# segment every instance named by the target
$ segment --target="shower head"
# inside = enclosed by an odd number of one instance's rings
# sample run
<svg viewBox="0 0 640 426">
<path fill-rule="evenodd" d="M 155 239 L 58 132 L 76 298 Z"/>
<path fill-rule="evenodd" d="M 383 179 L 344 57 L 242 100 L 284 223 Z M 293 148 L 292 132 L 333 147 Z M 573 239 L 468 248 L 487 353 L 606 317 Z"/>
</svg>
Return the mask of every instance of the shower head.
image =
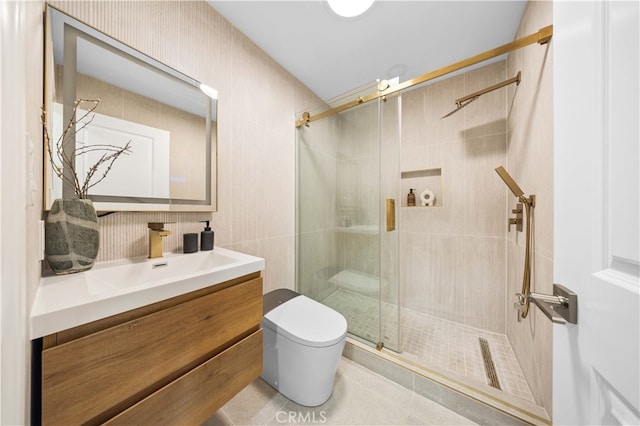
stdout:
<svg viewBox="0 0 640 426">
<path fill-rule="evenodd" d="M 509 188 L 514 195 L 519 198 L 524 198 L 524 192 L 517 184 L 504 168 L 501 166 L 495 169 L 495 170 Z"/>
<path fill-rule="evenodd" d="M 479 94 L 478 96 L 474 97 L 463 102 L 457 102 L 456 104 L 456 108 L 443 116 L 440 118 L 442 119 L 446 118 L 456 113 L 463 108 L 479 98 Z"/>
<path fill-rule="evenodd" d="M 512 78 L 496 84 L 476 92 L 458 99 L 455 102 L 457 108 L 440 118 L 443 119 L 457 112 L 461 109 L 477 99 L 481 96 L 485 94 L 493 91 L 513 83 L 519 84 L 521 80 L 521 72 L 519 71 L 516 76 Z"/>
</svg>

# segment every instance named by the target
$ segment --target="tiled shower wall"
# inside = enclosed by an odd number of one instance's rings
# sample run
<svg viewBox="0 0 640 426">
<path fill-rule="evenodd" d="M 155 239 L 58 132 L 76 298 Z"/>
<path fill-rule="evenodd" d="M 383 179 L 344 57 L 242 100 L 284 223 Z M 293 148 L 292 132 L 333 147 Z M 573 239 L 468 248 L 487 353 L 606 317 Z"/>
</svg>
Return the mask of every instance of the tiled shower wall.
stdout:
<svg viewBox="0 0 640 426">
<path fill-rule="evenodd" d="M 553 146 L 552 59 L 553 39 L 549 44 L 542 46 L 536 44 L 513 52 L 507 58 L 507 68 L 509 75 L 522 71 L 523 81 L 517 88 L 509 87 L 507 169 L 527 195 L 536 194 L 536 205 L 533 211 L 533 234 L 532 291 L 551 294 L 553 281 Z M 552 401 L 552 323 L 532 304 L 528 318 L 518 323 L 514 311 L 508 302 L 507 311 L 507 335 L 530 386 L 537 403 L 543 406 L 551 417 Z M 525 234 L 512 232 L 507 237 L 507 294 L 509 302 L 515 293 L 521 291 L 522 276 L 525 252 Z M 529 1 L 522 18 L 516 38 L 537 32 L 541 28 L 552 24 L 552 1 Z M 509 195 L 506 208 L 509 212 L 515 206 L 516 198 Z"/>
<path fill-rule="evenodd" d="M 180 250 L 183 232 L 200 232 L 199 220 L 211 220 L 217 245 L 266 258 L 265 291 L 275 288 L 294 286 L 294 256 L 295 148 L 294 127 L 295 113 L 305 106 L 321 102 L 310 91 L 236 29 L 205 2 L 186 1 L 130 2 L 67 2 L 53 1 L 55 7 L 168 65 L 218 90 L 218 211 L 214 213 L 117 213 L 100 219 L 101 245 L 98 261 L 144 256 L 147 252 L 147 222 L 154 221 L 176 222 L 167 226 L 173 233 L 163 243 L 167 251 Z"/>
<path fill-rule="evenodd" d="M 437 194 L 436 207 L 421 207 L 418 199 L 416 207 L 401 207 L 400 224 L 400 298 L 403 307 L 494 332 L 505 333 L 505 278 L 506 189 L 493 169 L 506 163 L 506 117 L 507 93 L 504 88 L 485 95 L 446 119 L 441 117 L 455 108 L 455 99 L 510 78 L 506 73 L 506 61 L 500 61 L 403 94 L 402 105 L 401 171 L 439 170 L 440 176 L 411 180 L 410 186 L 417 189 L 418 196 L 427 187 Z M 401 183 L 404 198 L 410 184 Z"/>
</svg>

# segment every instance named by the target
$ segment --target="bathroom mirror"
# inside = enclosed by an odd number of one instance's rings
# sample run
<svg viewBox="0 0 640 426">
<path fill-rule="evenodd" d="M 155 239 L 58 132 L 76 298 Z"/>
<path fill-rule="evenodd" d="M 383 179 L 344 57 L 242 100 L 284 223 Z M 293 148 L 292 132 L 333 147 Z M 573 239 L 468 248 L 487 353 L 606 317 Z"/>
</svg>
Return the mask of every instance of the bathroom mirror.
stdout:
<svg viewBox="0 0 640 426">
<path fill-rule="evenodd" d="M 45 107 L 47 126 L 54 146 L 72 117 L 76 99 L 101 99 L 89 123 L 75 126 L 75 136 L 64 142 L 66 152 L 99 144 L 122 147 L 130 143 L 129 153 L 116 159 L 104 180 L 90 189 L 88 195 L 97 211 L 215 211 L 217 178 L 217 91 L 161 63 L 48 5 L 47 14 L 45 69 Z M 49 209 L 56 198 L 74 197 L 74 187 L 55 175 L 45 146 L 44 193 L 45 209 Z M 98 158 L 95 153 L 74 156 L 76 174 L 82 179 Z M 104 168 L 95 175 L 103 174 Z"/>
</svg>

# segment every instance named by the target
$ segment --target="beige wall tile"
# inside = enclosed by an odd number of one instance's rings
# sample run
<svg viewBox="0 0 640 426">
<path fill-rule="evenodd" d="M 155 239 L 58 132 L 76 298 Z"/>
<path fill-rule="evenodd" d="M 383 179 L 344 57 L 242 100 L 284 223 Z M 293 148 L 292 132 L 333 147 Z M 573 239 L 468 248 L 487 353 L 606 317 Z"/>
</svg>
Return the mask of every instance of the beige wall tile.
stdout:
<svg viewBox="0 0 640 426">
<path fill-rule="evenodd" d="M 268 105 L 266 107 L 268 116 L 267 119 L 267 126 L 269 130 L 280 135 L 290 141 L 294 135 L 295 131 L 294 123 L 296 119 L 294 105 L 294 78 L 278 64 L 270 58 L 268 58 L 268 83 L 266 92 Z"/>
<path fill-rule="evenodd" d="M 464 166 L 464 210 L 463 229 L 465 234 L 499 237 L 503 236 L 506 225 L 506 221 L 504 208 L 505 202 L 504 184 L 494 170 L 497 166 L 505 164 L 506 135 L 503 133 L 489 136 L 474 138 L 465 138 L 464 143 L 464 157 L 459 160 Z"/>
<path fill-rule="evenodd" d="M 460 74 L 435 83 L 418 90 L 426 90 L 427 107 L 426 108 L 425 126 L 429 130 L 428 143 L 441 143 L 461 138 L 464 124 L 464 116 L 462 110 L 446 118 L 441 117 L 455 109 L 455 100 L 465 95 L 465 90 L 464 75 Z"/>
<path fill-rule="evenodd" d="M 463 313 L 459 308 L 459 303 L 463 300 L 464 292 L 464 258 L 464 237 L 457 236 L 425 234 L 416 232 L 403 232 L 401 236 L 400 257 L 401 279 L 400 294 L 403 307 L 435 315 L 448 320 L 463 321 Z"/>
<path fill-rule="evenodd" d="M 506 255 L 504 238 L 496 237 L 466 237 L 464 243 L 463 263 L 464 273 L 464 294 L 462 300 L 464 315 L 464 323 L 470 326 L 499 333 L 505 333 L 505 277 L 506 271 L 505 267 Z"/>
<path fill-rule="evenodd" d="M 270 238 L 291 235 L 291 225 L 295 223 L 295 169 L 291 167 L 283 167 L 283 164 L 295 164 L 295 152 L 289 148 L 292 143 L 291 138 L 272 131 L 266 131 L 267 152 L 265 158 L 270 159 L 272 158 L 276 161 L 264 161 L 265 169 L 264 183 L 261 187 L 263 199 L 263 216 L 266 221 L 266 236 Z M 272 151 L 280 153 L 277 160 L 270 155 Z"/>
<path fill-rule="evenodd" d="M 409 91 L 402 94 L 401 118 L 402 132 L 401 145 L 402 143 L 401 168 L 403 171 L 420 169 L 424 167 L 424 163 L 428 156 L 429 135 L 430 131 L 429 127 L 424 124 L 426 118 L 427 90 L 423 88 Z"/>
<path fill-rule="evenodd" d="M 294 286 L 289 277 L 295 273 L 295 237 L 292 235 L 287 236 L 271 238 L 266 240 L 266 253 L 269 253 L 268 263 L 270 263 L 265 271 L 265 280 L 266 284 L 263 289 L 264 293 L 280 288 L 287 288 L 294 289 Z"/>
</svg>

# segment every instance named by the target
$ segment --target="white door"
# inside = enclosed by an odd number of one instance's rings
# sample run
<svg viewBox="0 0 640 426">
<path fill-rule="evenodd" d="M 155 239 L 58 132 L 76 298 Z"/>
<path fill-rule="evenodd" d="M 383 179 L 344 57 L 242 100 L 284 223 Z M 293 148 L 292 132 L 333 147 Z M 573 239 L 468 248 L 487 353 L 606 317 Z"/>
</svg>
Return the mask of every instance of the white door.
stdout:
<svg viewBox="0 0 640 426">
<path fill-rule="evenodd" d="M 554 281 L 578 293 L 578 324 L 553 325 L 553 424 L 595 425 L 600 424 L 640 424 L 640 333 L 639 272 L 640 216 L 639 149 L 640 131 L 639 5 L 637 1 L 585 2 L 556 1 L 554 5 L 554 210 Z"/>
</svg>

